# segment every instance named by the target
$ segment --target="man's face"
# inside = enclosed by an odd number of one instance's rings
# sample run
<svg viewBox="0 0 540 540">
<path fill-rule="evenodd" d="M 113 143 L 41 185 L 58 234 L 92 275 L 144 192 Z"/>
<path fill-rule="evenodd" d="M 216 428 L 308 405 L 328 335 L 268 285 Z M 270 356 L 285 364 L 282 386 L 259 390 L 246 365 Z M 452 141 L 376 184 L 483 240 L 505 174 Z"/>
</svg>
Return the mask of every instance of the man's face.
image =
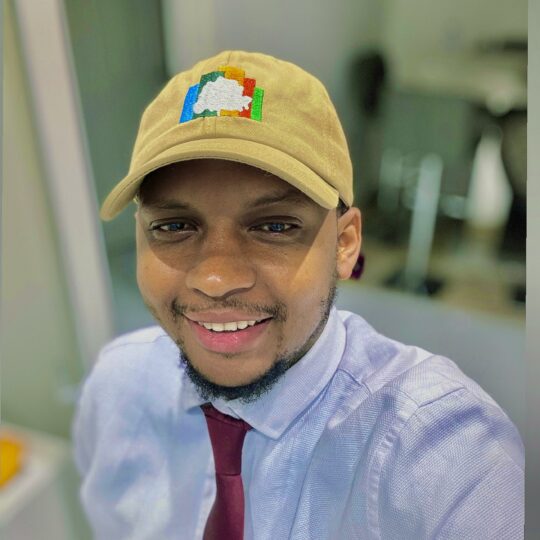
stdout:
<svg viewBox="0 0 540 540">
<path fill-rule="evenodd" d="M 360 217 L 357 209 L 351 209 L 338 220 L 335 211 L 322 208 L 294 187 L 273 175 L 240 163 L 218 160 L 197 160 L 176 164 L 156 171 L 146 180 L 140 191 L 140 205 L 136 215 L 137 229 L 137 272 L 139 288 L 146 304 L 166 331 L 179 346 L 197 377 L 215 386 L 232 389 L 249 385 L 276 371 L 276 365 L 285 358 L 288 367 L 309 350 L 324 327 L 325 317 L 329 311 L 336 278 L 348 278 L 360 249 Z"/>
</svg>

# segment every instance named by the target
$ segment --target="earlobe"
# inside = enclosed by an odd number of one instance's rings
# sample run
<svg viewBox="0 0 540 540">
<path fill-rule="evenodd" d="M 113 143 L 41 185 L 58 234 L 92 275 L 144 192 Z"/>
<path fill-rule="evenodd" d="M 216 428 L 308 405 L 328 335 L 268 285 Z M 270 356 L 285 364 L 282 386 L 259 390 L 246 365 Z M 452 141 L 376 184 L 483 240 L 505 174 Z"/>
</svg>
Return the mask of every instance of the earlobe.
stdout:
<svg viewBox="0 0 540 540">
<path fill-rule="evenodd" d="M 342 280 L 348 279 L 351 275 L 359 256 L 361 245 L 361 214 L 358 208 L 352 207 L 338 219 L 338 234 L 337 261 L 336 265 L 338 278 Z"/>
</svg>

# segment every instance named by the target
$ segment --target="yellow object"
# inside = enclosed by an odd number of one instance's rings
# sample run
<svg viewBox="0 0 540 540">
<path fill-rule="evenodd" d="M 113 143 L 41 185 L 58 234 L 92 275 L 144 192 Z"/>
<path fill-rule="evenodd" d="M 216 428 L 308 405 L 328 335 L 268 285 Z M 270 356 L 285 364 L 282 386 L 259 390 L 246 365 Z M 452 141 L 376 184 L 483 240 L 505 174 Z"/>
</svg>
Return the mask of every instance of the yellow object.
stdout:
<svg viewBox="0 0 540 540">
<path fill-rule="evenodd" d="M 293 185 L 323 207 L 329 209 L 337 207 L 339 197 L 349 207 L 353 201 L 352 165 L 345 136 L 337 114 L 326 90 L 320 81 L 296 65 L 264 54 L 239 51 L 224 51 L 213 57 L 198 63 L 189 70 L 175 75 L 144 112 L 135 144 L 129 171 L 126 177 L 115 186 L 103 204 L 101 211 L 102 220 L 111 220 L 133 200 L 145 176 L 154 170 L 176 162 L 204 158 L 232 160 L 254 166 L 271 173 Z M 219 81 L 219 77 L 241 80 L 244 74 L 244 90 L 247 83 L 256 82 L 252 97 L 248 95 L 228 96 L 229 85 Z M 229 113 L 218 115 L 214 108 L 205 101 L 206 97 L 216 98 L 225 110 L 236 110 L 225 98 L 229 97 L 233 106 L 239 100 L 251 102 L 251 116 L 245 117 L 246 111 L 239 106 L 234 117 Z M 208 80 L 213 90 L 202 96 L 197 89 Z M 189 121 L 182 121 L 183 112 L 189 113 Z M 235 89 L 241 94 L 242 89 L 239 84 Z M 215 71 L 220 68 L 226 76 Z"/>
<path fill-rule="evenodd" d="M 6 434 L 2 434 L 0 437 L 0 489 L 6 484 L 18 473 L 21 468 L 24 451 L 24 446 L 22 442 Z"/>
</svg>

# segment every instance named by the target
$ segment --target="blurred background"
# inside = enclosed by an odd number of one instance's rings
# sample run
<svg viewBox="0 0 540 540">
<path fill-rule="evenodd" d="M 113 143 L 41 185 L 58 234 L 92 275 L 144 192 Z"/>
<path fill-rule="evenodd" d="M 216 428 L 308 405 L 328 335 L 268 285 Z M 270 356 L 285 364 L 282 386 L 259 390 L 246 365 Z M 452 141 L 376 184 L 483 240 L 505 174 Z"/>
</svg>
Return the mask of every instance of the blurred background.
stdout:
<svg viewBox="0 0 540 540">
<path fill-rule="evenodd" d="M 33 538 L 86 539 L 91 537 L 77 500 L 78 480 L 71 460 L 70 431 L 78 390 L 102 345 L 117 334 L 154 323 L 139 298 L 135 278 L 133 208 L 111 223 L 98 222 L 99 204 L 127 170 L 141 112 L 172 75 L 223 49 L 262 51 L 298 64 L 321 79 L 331 94 L 347 134 L 355 172 L 356 204 L 363 212 L 365 266 L 361 277 L 341 284 L 338 306 L 362 314 L 376 329 L 394 338 L 451 357 L 498 401 L 521 431 L 525 424 L 525 286 L 527 94 L 527 1 L 494 0 L 341 0 L 334 3 L 318 0 L 260 2 L 203 0 L 4 0 L 3 172 L 2 231 L 2 428 L 0 432 L 0 537 L 12 540 Z"/>
</svg>

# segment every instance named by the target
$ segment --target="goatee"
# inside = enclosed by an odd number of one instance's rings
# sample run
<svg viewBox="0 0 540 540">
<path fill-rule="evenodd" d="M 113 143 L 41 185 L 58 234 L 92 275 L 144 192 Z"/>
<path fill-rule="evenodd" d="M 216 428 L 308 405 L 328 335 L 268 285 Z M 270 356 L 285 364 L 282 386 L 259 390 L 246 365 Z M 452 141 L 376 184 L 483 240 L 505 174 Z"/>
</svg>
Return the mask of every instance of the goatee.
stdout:
<svg viewBox="0 0 540 540">
<path fill-rule="evenodd" d="M 237 399 L 244 403 L 254 402 L 269 391 L 287 371 L 290 367 L 300 360 L 311 348 L 323 330 L 327 322 L 336 297 L 336 277 L 335 275 L 327 297 L 321 301 L 321 317 L 316 327 L 302 346 L 293 351 L 282 353 L 273 363 L 267 371 L 263 373 L 247 384 L 239 386 L 226 386 L 218 384 L 210 380 L 196 368 L 187 355 L 181 341 L 176 342 L 180 352 L 179 365 L 184 368 L 186 373 L 196 388 L 202 399 L 209 401 L 221 398 L 227 401 Z M 182 309 L 175 305 L 173 309 L 178 313 Z M 275 309 L 280 315 L 287 311 Z"/>
</svg>

